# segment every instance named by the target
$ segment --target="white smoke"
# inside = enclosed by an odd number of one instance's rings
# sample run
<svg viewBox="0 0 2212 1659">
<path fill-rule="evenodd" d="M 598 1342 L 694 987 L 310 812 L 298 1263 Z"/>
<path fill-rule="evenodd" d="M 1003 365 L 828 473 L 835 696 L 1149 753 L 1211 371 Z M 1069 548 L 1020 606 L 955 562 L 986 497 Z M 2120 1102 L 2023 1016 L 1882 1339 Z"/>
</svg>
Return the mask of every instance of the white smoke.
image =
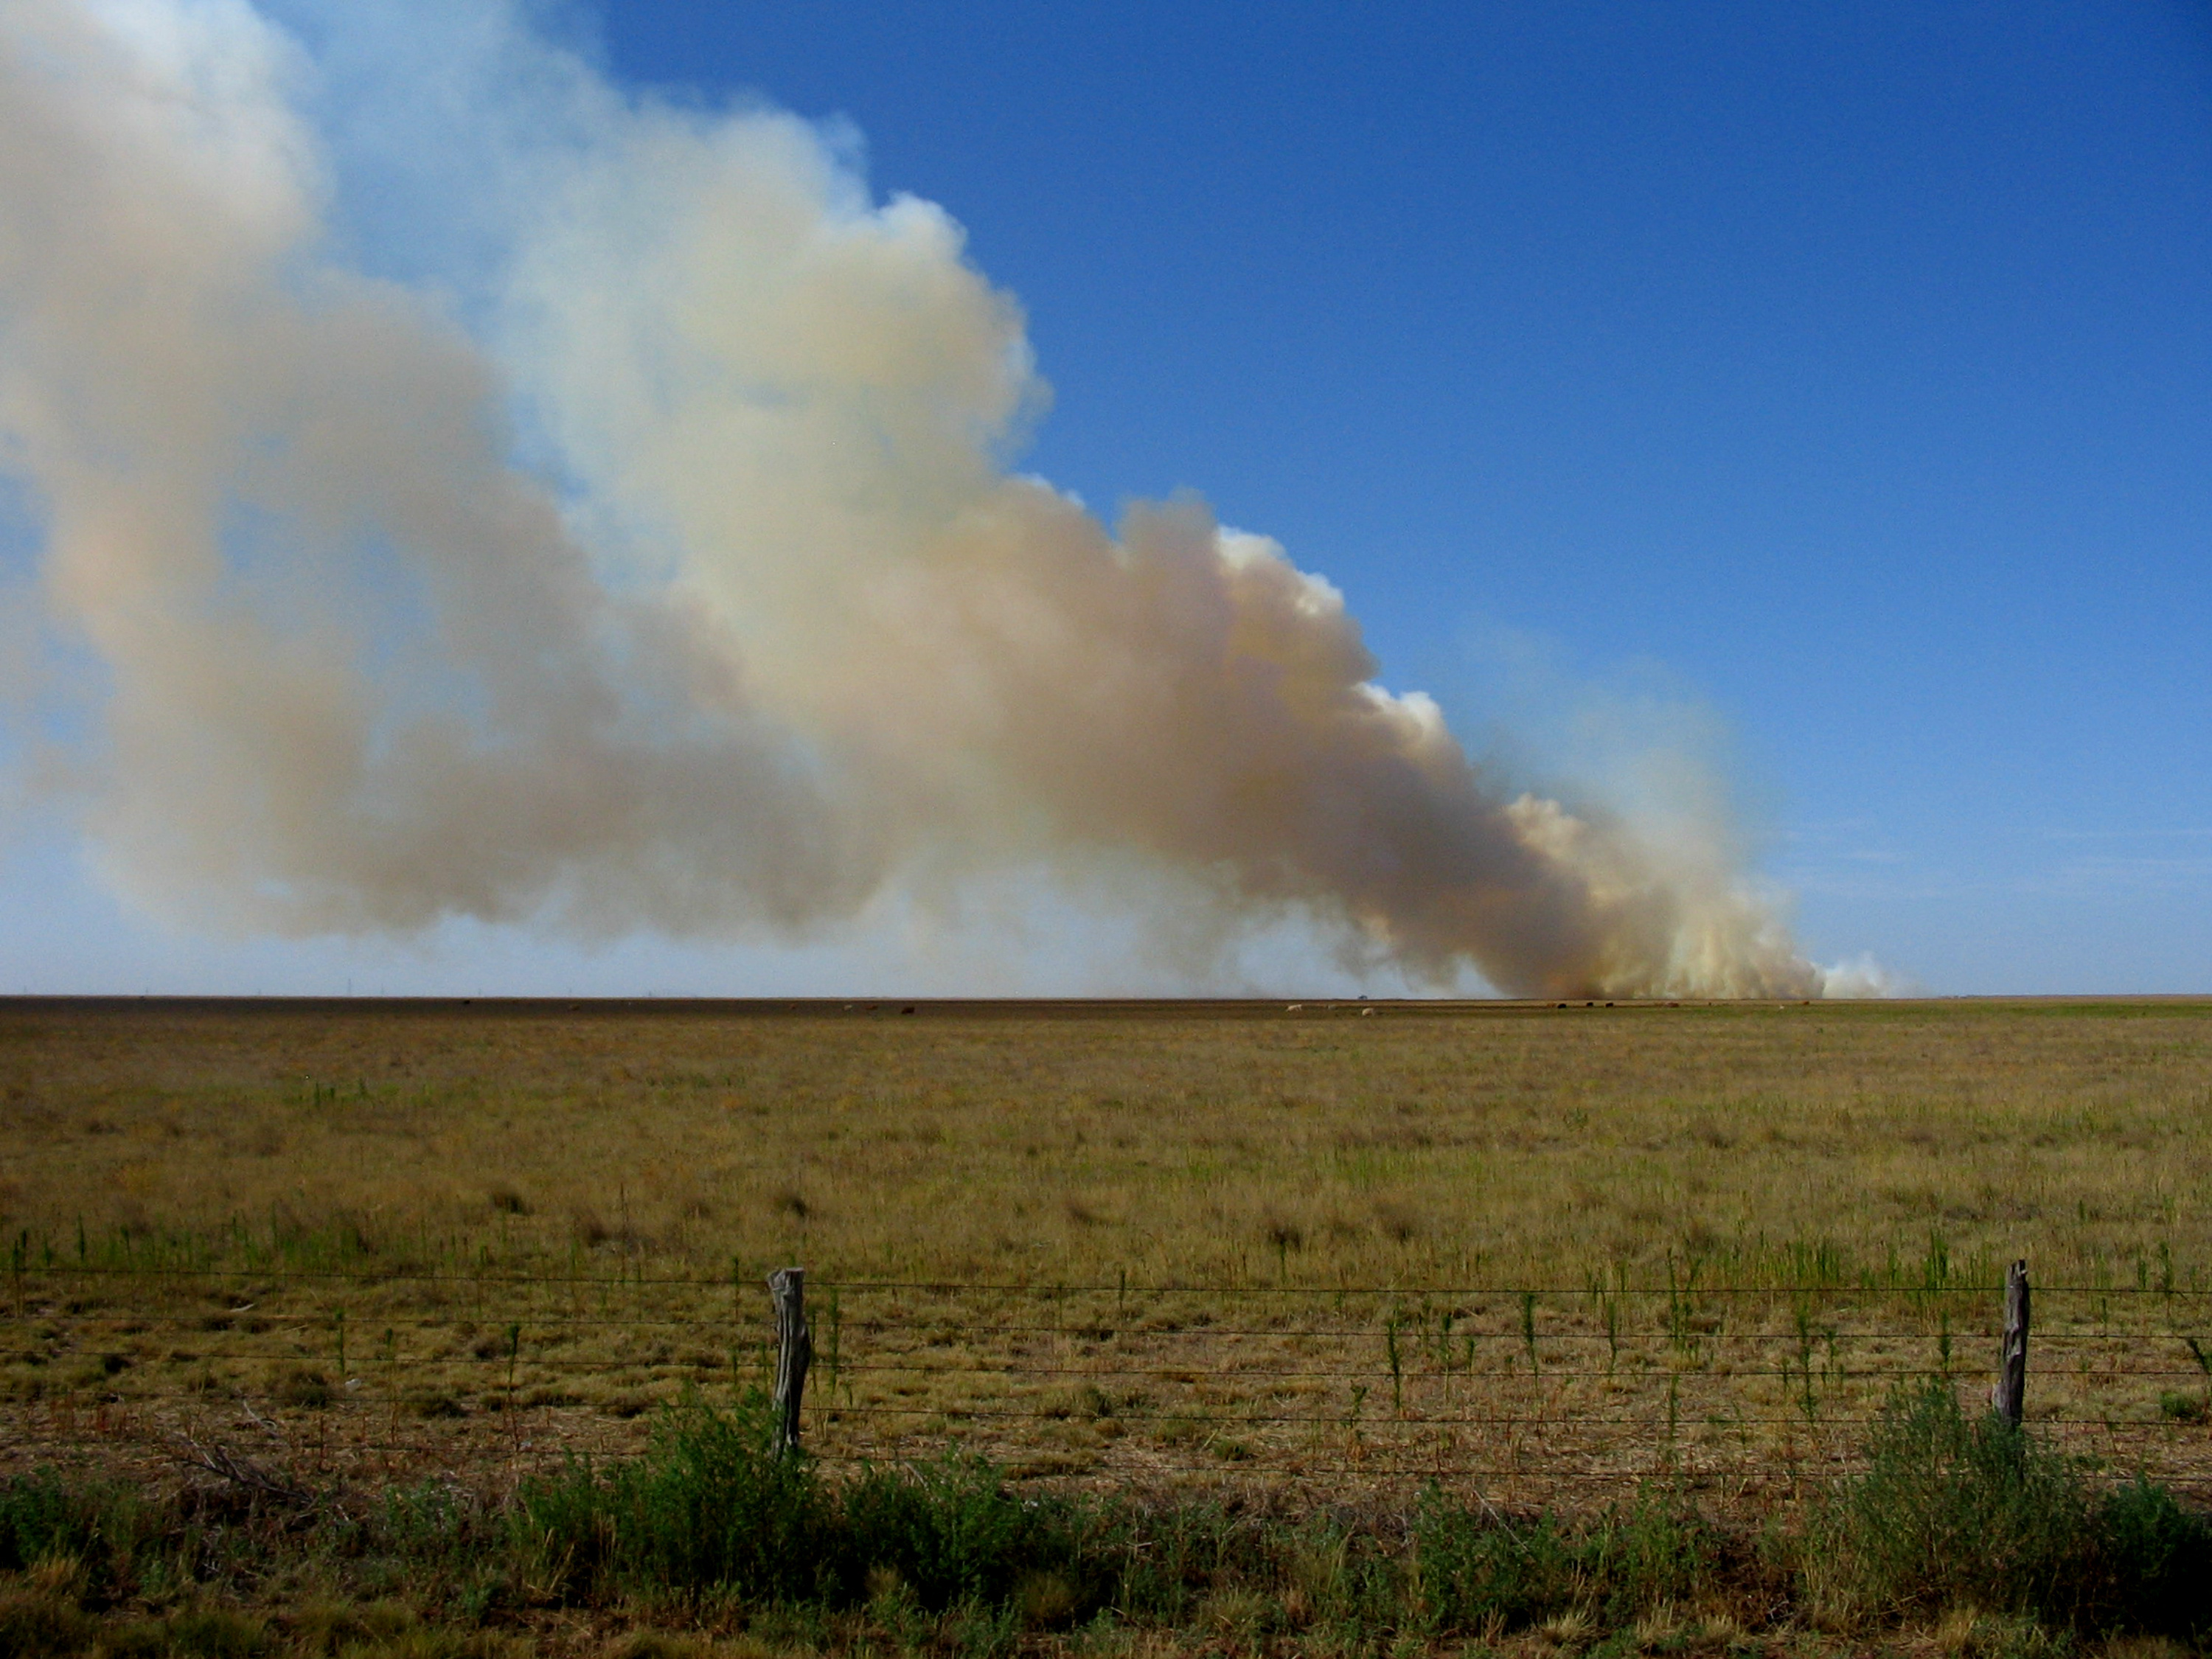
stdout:
<svg viewBox="0 0 2212 1659">
<path fill-rule="evenodd" d="M 709 936 L 834 923 L 881 895 L 1020 867 L 1160 872 L 1232 919 L 1308 914 L 1358 957 L 1442 984 L 1471 967 L 1501 990 L 1546 995 L 1812 994 L 1821 986 L 1723 834 L 1685 834 L 1498 790 L 1465 756 L 1428 698 L 1386 692 L 1340 595 L 1264 538 L 1224 530 L 1194 499 L 1136 508 L 1113 533 L 1069 498 L 1006 465 L 1043 402 L 1017 307 L 968 263 L 958 227 L 927 202 L 873 199 L 838 137 L 774 111 L 698 112 L 627 98 L 495 9 L 448 15 L 430 88 L 374 71 L 376 34 L 342 21 L 289 33 L 242 0 L 0 0 L 0 465 L 27 483 L 41 516 L 45 604 L 106 665 L 85 820 L 114 879 L 146 904 L 247 929 L 409 933 L 452 916 Z M 391 204 L 437 201 L 423 143 L 398 141 L 407 97 L 436 112 L 453 167 L 493 204 L 422 223 L 448 269 L 375 276 L 338 256 L 350 170 L 383 150 Z M 352 102 L 343 146 L 309 118 Z"/>
<path fill-rule="evenodd" d="M 1830 998 L 1869 1000 L 1907 997 L 1922 994 L 1915 981 L 1883 966 L 1869 955 L 1865 954 L 1832 964 L 1820 970 L 1823 995 Z"/>
</svg>

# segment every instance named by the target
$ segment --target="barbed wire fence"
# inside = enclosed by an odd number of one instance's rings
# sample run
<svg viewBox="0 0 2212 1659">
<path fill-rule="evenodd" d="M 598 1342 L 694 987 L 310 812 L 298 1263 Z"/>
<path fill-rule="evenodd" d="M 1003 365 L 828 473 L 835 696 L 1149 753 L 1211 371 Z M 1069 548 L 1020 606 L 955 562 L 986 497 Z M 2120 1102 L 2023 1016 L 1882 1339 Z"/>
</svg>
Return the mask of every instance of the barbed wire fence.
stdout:
<svg viewBox="0 0 2212 1659">
<path fill-rule="evenodd" d="M 737 1264 L 727 1277 L 646 1273 L 404 1271 L 73 1263 L 15 1249 L 0 1319 L 0 1470 L 68 1463 L 150 1474 L 183 1461 L 362 1480 L 492 1481 L 637 1449 L 659 1406 L 693 1390 L 711 1400 L 784 1382 L 804 1449 L 831 1463 L 984 1455 L 1016 1479 L 1123 1486 L 1296 1486 L 1319 1494 L 1440 1485 L 1502 1506 L 1588 1504 L 1658 1478 L 1728 1500 L 1796 1491 L 1855 1470 L 1885 1402 L 1899 1389 L 1947 1380 L 1965 1400 L 1985 1399 L 1998 1370 L 2006 1307 L 2001 1285 L 1704 1285 L 1694 1263 L 1669 1267 L 1663 1285 L 1338 1285 L 826 1280 L 805 1285 L 802 1318 L 811 1366 L 782 1364 L 773 1307 L 758 1271 Z M 2139 1473 L 2200 1497 L 2212 1495 L 2212 1301 L 2171 1284 L 2038 1285 L 2025 1402 L 2030 1428 L 2122 1479 Z"/>
</svg>

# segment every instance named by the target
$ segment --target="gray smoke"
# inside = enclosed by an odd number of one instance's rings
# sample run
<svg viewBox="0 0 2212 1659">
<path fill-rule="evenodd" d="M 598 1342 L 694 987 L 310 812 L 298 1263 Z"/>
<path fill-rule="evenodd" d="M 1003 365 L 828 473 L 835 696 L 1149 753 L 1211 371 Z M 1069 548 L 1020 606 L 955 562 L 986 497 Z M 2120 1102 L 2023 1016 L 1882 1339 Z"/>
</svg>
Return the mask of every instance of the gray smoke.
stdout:
<svg viewBox="0 0 2212 1659">
<path fill-rule="evenodd" d="M 1308 915 L 1357 956 L 1442 984 L 1471 967 L 1501 990 L 1545 995 L 1811 995 L 1823 988 L 1717 823 L 1689 834 L 1500 789 L 1468 758 L 1427 697 L 1386 692 L 1340 593 L 1263 538 L 1224 530 L 1195 500 L 1133 509 L 1115 531 L 1006 460 L 1043 401 L 1017 307 L 967 262 L 958 227 L 925 201 L 874 201 L 836 137 L 775 111 L 696 112 L 629 99 L 494 8 L 469 14 L 467 64 L 432 90 L 458 103 L 497 82 L 501 104 L 454 121 L 490 207 L 422 221 L 452 280 L 376 276 L 339 253 L 344 169 L 382 142 L 397 201 L 435 198 L 429 147 L 363 120 L 361 25 L 289 33 L 242 0 L 0 0 L 0 464 L 32 492 L 49 622 L 103 665 L 82 811 L 112 878 L 144 904 L 204 922 L 284 933 L 417 931 L 455 915 L 605 935 L 639 928 L 714 938 L 834 924 L 889 890 L 937 890 L 1017 867 L 1193 884 L 1229 920 Z M 346 157 L 315 119 L 354 97 Z"/>
</svg>

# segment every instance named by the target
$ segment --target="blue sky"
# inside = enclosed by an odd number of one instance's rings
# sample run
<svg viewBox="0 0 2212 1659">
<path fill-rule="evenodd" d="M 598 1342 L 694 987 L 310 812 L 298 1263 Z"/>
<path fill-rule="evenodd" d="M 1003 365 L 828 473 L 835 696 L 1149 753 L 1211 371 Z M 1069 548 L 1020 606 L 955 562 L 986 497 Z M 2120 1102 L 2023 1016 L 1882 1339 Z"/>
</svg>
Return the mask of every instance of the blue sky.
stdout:
<svg viewBox="0 0 2212 1659">
<path fill-rule="evenodd" d="M 857 130 L 874 190 L 937 201 L 966 228 L 971 260 L 1021 301 L 1054 404 L 1019 462 L 1110 514 L 1123 500 L 1201 490 L 1228 524 L 1267 533 L 1346 592 L 1393 687 L 1431 690 L 1462 732 L 1540 779 L 1645 718 L 1689 721 L 1726 763 L 1766 874 L 1796 892 L 1799 937 L 1816 961 L 1868 954 L 1936 993 L 2212 990 L 2212 13 L 2184 3 L 1329 7 L 628 3 L 556 20 L 620 83 L 714 103 L 749 95 Z M 422 945 L 221 942 L 173 933 L 119 908 L 67 832 L 42 819 L 19 831 L 0 872 L 8 976 L 46 989 L 881 989 L 837 951 L 709 952 L 639 939 L 597 952 L 470 924 Z"/>
</svg>

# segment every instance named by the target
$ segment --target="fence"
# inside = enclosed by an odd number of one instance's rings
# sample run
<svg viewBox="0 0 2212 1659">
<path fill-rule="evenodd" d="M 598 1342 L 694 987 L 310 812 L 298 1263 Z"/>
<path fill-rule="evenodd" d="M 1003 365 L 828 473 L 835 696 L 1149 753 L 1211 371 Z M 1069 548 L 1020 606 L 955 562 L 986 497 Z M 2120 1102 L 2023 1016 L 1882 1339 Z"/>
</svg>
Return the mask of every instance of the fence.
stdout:
<svg viewBox="0 0 2212 1659">
<path fill-rule="evenodd" d="M 823 1459 L 890 1461 L 963 1449 L 989 1455 L 1016 1477 L 1116 1484 L 1251 1483 L 1335 1492 L 1439 1483 L 1503 1505 L 1589 1502 L 1653 1475 L 1681 1480 L 1726 1501 L 1791 1491 L 1851 1469 L 1882 1402 L 1898 1386 L 1934 1376 L 1984 1398 L 1998 1369 L 2005 1305 L 1999 1285 L 1707 1285 L 1686 1265 L 1656 1285 L 1298 1286 L 827 1282 L 787 1286 L 782 1339 L 759 1275 L 467 1273 L 76 1266 L 16 1252 L 0 1322 L 0 1468 L 70 1462 L 152 1475 L 182 1458 L 222 1473 L 281 1468 L 363 1480 L 492 1479 L 638 1445 L 654 1406 L 686 1390 L 781 1383 L 792 1432 Z M 2038 1286 L 2024 1404 L 2034 1429 L 2124 1474 L 2140 1471 L 2181 1488 L 2212 1488 L 2212 1366 L 2197 1329 L 2212 1314 L 2203 1292 L 2142 1285 Z"/>
</svg>

